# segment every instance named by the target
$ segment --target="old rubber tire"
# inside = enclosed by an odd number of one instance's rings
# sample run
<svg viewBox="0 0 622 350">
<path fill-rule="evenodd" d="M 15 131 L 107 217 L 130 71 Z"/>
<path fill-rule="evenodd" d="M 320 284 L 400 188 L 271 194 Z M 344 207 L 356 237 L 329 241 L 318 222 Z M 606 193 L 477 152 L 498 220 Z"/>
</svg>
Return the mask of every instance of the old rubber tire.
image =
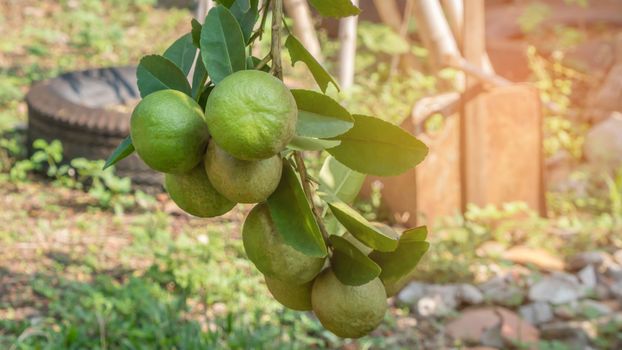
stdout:
<svg viewBox="0 0 622 350">
<path fill-rule="evenodd" d="M 131 111 L 116 111 L 106 107 L 123 104 L 140 98 L 136 83 L 136 67 L 113 67 L 72 72 L 34 84 L 26 96 L 26 102 L 28 106 L 28 144 L 39 138 L 50 141 L 56 139 L 62 142 L 64 149 L 64 159 L 68 160 L 80 157 L 96 160 L 106 159 L 116 147 L 129 133 L 129 123 Z M 118 175 L 132 177 L 133 183 L 155 189 L 161 188 L 163 176 L 148 168 L 137 155 L 134 154 L 116 165 Z"/>
</svg>

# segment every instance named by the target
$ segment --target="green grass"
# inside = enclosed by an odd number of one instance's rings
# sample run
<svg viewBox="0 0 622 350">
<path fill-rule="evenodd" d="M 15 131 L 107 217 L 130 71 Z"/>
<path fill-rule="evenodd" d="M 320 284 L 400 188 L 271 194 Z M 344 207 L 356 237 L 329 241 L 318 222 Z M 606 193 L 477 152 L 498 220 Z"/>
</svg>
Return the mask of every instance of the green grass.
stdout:
<svg viewBox="0 0 622 350">
<path fill-rule="evenodd" d="M 6 257 L 0 264 L 0 276 L 12 285 L 11 290 L 0 298 L 0 348 L 33 349 L 218 349 L 290 349 L 331 348 L 345 343 L 325 330 L 311 314 L 287 310 L 272 299 L 259 273 L 245 256 L 239 235 L 239 223 L 230 220 L 222 222 L 171 216 L 159 210 L 134 215 L 114 216 L 110 213 L 98 211 L 85 211 L 69 219 L 60 212 L 51 214 L 49 219 L 36 219 L 37 225 L 16 237 L 0 234 L 4 246 L 16 248 L 14 258 Z M 60 247 L 53 243 L 37 244 L 37 234 L 68 229 L 73 241 L 82 241 L 78 244 Z M 358 342 L 363 349 L 370 346 L 385 348 L 398 339 L 379 337 L 377 333 Z M 26 244 L 36 244 L 36 251 L 21 255 L 19 246 Z M 56 201 L 51 195 L 38 201 L 47 208 Z M 394 321 L 394 316 L 387 316 L 387 322 L 382 328 L 386 331 Z M 37 267 L 30 273 L 24 272 L 31 263 Z M 18 229 L 16 221 L 6 230 L 13 231 Z M 15 195 L 14 201 L 25 200 L 21 195 Z"/>
</svg>

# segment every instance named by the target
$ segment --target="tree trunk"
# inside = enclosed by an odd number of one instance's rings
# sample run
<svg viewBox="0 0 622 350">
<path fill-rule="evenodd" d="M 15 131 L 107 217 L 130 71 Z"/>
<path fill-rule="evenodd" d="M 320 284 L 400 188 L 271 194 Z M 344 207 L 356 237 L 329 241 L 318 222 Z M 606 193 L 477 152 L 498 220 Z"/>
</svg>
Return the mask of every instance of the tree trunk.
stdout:
<svg viewBox="0 0 622 350">
<path fill-rule="evenodd" d="M 373 0 L 374 4 L 383 23 L 384 23 L 393 29 L 396 33 L 400 33 L 400 23 L 402 23 L 402 17 L 399 10 L 396 0 Z"/>
<path fill-rule="evenodd" d="M 462 31 L 463 27 L 464 13 L 463 0 L 441 0 L 449 25 L 454 35 L 454 37 L 457 43 L 462 43 Z"/>
<path fill-rule="evenodd" d="M 341 19 L 339 25 L 339 36 L 341 45 L 340 52 L 339 78 L 341 87 L 345 90 L 347 90 L 352 87 L 354 78 L 357 32 L 357 28 L 358 16 L 352 16 Z M 358 6 L 359 0 L 353 0 L 352 3 L 356 6 Z"/>
<path fill-rule="evenodd" d="M 293 29 L 294 33 L 304 46 L 317 60 L 321 62 L 324 61 L 320 45 L 314 25 L 310 10 L 306 0 L 285 0 L 284 3 L 287 13 L 293 20 Z"/>
<path fill-rule="evenodd" d="M 212 0 L 197 0 L 197 5 L 195 13 L 195 18 L 202 24 L 206 16 L 209 11 L 213 6 L 213 4 Z"/>
<path fill-rule="evenodd" d="M 447 22 L 440 4 L 438 0 L 415 0 L 415 6 L 414 13 L 419 27 L 419 34 L 425 46 L 430 50 L 434 64 L 437 69 L 445 67 L 450 60 L 461 57 L 455 40 Z"/>
</svg>

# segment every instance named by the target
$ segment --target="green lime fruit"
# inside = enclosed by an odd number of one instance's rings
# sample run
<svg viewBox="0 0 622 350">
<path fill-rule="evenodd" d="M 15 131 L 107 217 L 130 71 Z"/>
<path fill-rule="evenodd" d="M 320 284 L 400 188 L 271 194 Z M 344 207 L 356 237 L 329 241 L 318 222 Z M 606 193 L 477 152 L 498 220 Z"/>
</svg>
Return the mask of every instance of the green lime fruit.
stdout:
<svg viewBox="0 0 622 350">
<path fill-rule="evenodd" d="M 302 253 L 285 243 L 284 239 L 275 226 L 266 203 L 260 203 L 253 208 L 245 220 L 242 231 L 244 248 L 249 258 L 264 275 L 295 285 L 300 285 L 311 281 L 321 270 L 324 264 L 324 258 L 311 257 Z"/>
<path fill-rule="evenodd" d="M 288 308 L 299 311 L 307 311 L 312 310 L 311 299 L 311 293 L 313 281 L 311 281 L 301 285 L 297 285 L 281 281 L 277 279 L 264 276 L 267 287 L 274 298 L 283 305 Z"/>
<path fill-rule="evenodd" d="M 331 269 L 325 269 L 315 280 L 312 290 L 312 309 L 324 327 L 338 336 L 345 338 L 358 338 L 367 334 L 376 328 L 381 322 L 387 309 L 386 294 L 382 283 L 378 277 L 365 284 L 358 286 L 352 286 L 341 284 Z"/>
<path fill-rule="evenodd" d="M 172 200 L 183 210 L 190 214 L 200 217 L 212 217 L 219 216 L 231 210 L 236 204 L 223 196 L 212 186 L 209 180 L 202 164 L 200 164 L 188 173 L 182 174 L 166 174 L 164 185 Z"/>
<path fill-rule="evenodd" d="M 256 161 L 247 161 L 237 159 L 227 153 L 223 150 L 214 142 L 210 142 L 206 153 L 204 162 L 206 171 L 212 185 L 224 196 L 230 200 L 239 203 L 256 203 L 264 201 L 274 192 L 280 182 L 282 170 L 282 161 L 280 156 L 276 155 L 267 159 Z"/>
<path fill-rule="evenodd" d="M 152 168 L 160 172 L 180 174 L 191 170 L 201 161 L 207 145 L 209 134 L 201 108 L 193 99 L 181 92 L 174 90 L 161 90 L 148 95 L 137 105 L 132 114 L 130 122 L 131 137 L 134 148 L 145 163 Z"/>
<path fill-rule="evenodd" d="M 220 82 L 212 91 L 208 99 L 205 110 L 206 120 L 212 137 L 219 146 L 234 157 L 244 160 L 259 160 L 269 158 L 282 151 L 294 135 L 298 115 L 296 103 L 293 96 L 287 87 L 278 79 L 268 73 L 256 70 L 244 70 L 232 74 Z"/>
</svg>

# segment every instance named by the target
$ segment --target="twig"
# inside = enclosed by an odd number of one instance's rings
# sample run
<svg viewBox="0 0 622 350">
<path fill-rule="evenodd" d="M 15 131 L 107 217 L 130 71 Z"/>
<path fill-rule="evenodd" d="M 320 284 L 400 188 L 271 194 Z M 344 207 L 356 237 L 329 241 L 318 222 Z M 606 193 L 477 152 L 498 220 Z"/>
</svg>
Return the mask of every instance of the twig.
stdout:
<svg viewBox="0 0 622 350">
<path fill-rule="evenodd" d="M 273 64 L 270 72 L 281 80 L 283 80 L 282 64 L 281 57 L 281 34 L 283 11 L 283 0 L 273 0 L 272 5 L 272 27 L 271 29 L 272 33 L 271 42 L 271 50 L 272 60 Z"/>
<path fill-rule="evenodd" d="M 268 10 L 270 6 L 271 0 L 266 0 L 263 5 L 262 8 L 263 11 L 261 20 L 259 28 L 257 29 L 249 39 L 249 44 L 251 44 L 258 38 L 261 40 L 264 30 L 267 19 Z"/>
<path fill-rule="evenodd" d="M 326 243 L 329 244 L 329 234 L 323 222 L 322 218 L 322 214 L 318 208 L 313 201 L 313 197 L 309 183 L 310 182 L 307 173 L 306 167 L 301 152 L 295 151 L 294 156 L 297 170 L 300 175 L 304 191 L 311 204 L 311 208 L 319 227 L 321 233 Z"/>
<path fill-rule="evenodd" d="M 254 68 L 258 70 L 262 69 L 272 58 L 272 57 L 271 53 L 268 53 Z"/>
<path fill-rule="evenodd" d="M 281 34 L 283 15 L 283 0 L 273 0 L 272 5 L 272 29 L 271 48 L 270 53 L 272 57 L 272 62 L 271 73 L 283 81 L 283 76 L 281 56 Z M 307 172 L 301 152 L 294 151 L 293 156 L 295 160 L 297 171 L 301 178 L 301 182 L 306 196 L 311 206 L 312 211 L 326 244 L 329 244 L 329 235 L 323 222 L 319 208 L 314 203 Z"/>
</svg>

